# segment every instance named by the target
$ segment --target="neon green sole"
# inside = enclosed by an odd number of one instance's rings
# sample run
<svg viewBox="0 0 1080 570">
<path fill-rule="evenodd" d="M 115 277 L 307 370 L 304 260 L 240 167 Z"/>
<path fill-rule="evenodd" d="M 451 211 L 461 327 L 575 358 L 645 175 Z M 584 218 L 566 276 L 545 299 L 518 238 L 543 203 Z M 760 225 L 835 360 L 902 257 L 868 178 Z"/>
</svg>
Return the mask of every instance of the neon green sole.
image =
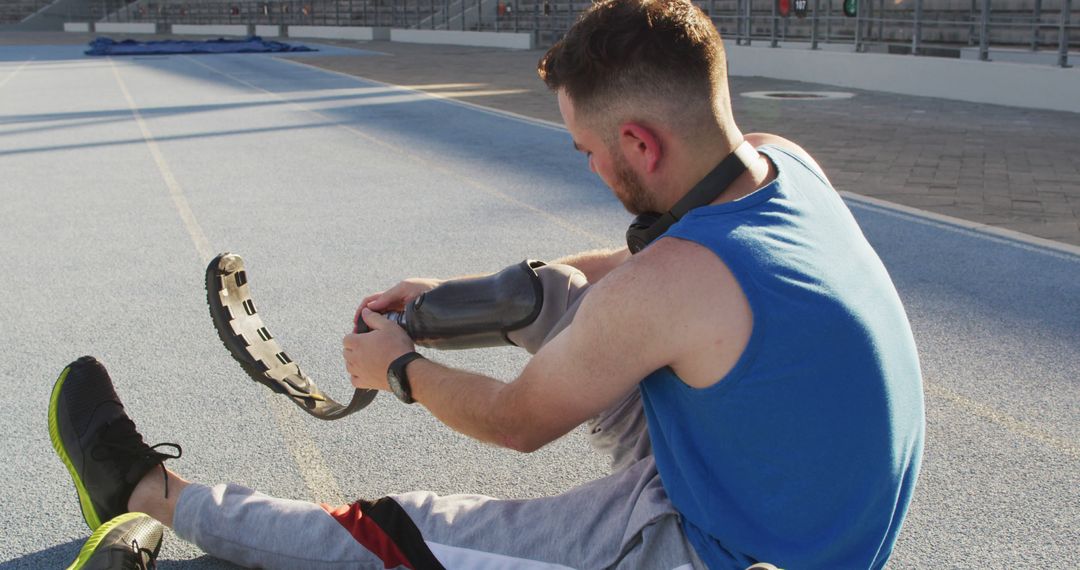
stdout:
<svg viewBox="0 0 1080 570">
<path fill-rule="evenodd" d="M 97 529 L 101 526 L 102 522 L 94 509 L 88 493 L 62 443 L 60 438 L 57 414 L 58 402 L 61 389 L 70 371 L 70 365 L 62 371 L 55 384 L 50 399 L 48 418 L 50 439 L 56 452 L 67 468 L 72 478 L 77 491 L 84 520 L 92 531 Z"/>
<path fill-rule="evenodd" d="M 84 567 L 108 533 L 121 524 L 136 518 L 147 516 L 142 513 L 134 512 L 130 512 L 116 517 L 99 526 L 83 546 L 77 558 L 66 570 L 77 570 Z"/>
</svg>

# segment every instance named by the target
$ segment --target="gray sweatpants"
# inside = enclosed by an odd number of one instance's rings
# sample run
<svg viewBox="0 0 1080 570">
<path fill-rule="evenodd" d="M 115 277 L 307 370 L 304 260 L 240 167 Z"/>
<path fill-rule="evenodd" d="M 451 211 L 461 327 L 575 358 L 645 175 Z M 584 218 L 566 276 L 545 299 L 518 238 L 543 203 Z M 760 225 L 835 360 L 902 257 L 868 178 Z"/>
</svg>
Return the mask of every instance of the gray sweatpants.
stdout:
<svg viewBox="0 0 1080 570">
<path fill-rule="evenodd" d="M 639 394 L 635 392 L 588 424 L 591 444 L 612 458 L 613 473 L 557 496 L 526 500 L 503 500 L 475 495 L 437 496 L 428 492 L 411 492 L 338 507 L 270 497 L 237 485 L 189 485 L 180 496 L 174 518 L 175 532 L 212 555 L 248 567 L 277 568 L 491 568 L 536 569 L 575 568 L 689 569 L 705 567 L 683 535 L 680 519 L 662 487 L 652 456 Z M 544 285 L 544 308 L 534 324 L 511 335 L 511 340 L 532 354 L 569 324 L 588 286 L 583 275 L 568 266 L 549 265 L 538 270 Z"/>
</svg>

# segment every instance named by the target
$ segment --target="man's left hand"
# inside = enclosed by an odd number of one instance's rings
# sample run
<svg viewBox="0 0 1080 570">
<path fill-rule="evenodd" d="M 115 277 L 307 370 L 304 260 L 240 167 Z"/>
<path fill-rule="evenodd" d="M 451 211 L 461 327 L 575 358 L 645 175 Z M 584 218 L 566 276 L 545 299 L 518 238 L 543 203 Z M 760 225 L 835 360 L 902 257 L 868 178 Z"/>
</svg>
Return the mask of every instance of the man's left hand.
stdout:
<svg viewBox="0 0 1080 570">
<path fill-rule="evenodd" d="M 390 390 L 387 383 L 387 368 L 398 357 L 414 350 L 415 346 L 412 340 L 400 326 L 380 314 L 365 308 L 360 315 L 364 321 L 372 330 L 366 333 L 346 335 L 343 340 L 343 354 L 347 369 L 354 387 L 362 389 Z"/>
</svg>

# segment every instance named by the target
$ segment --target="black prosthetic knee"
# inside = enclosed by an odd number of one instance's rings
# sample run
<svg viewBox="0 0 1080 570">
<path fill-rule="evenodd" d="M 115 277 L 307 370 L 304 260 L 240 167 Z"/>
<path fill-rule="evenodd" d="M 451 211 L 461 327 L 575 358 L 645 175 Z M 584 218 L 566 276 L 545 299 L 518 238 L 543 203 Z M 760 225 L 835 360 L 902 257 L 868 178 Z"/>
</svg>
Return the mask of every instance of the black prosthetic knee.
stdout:
<svg viewBox="0 0 1080 570">
<path fill-rule="evenodd" d="M 459 349 L 514 345 L 507 335 L 532 323 L 540 313 L 543 303 L 543 287 L 535 269 L 546 265 L 542 262 L 527 260 L 492 275 L 448 281 L 415 299 L 400 313 L 387 313 L 387 317 L 401 325 L 415 342 L 422 346 L 441 349 Z"/>
</svg>

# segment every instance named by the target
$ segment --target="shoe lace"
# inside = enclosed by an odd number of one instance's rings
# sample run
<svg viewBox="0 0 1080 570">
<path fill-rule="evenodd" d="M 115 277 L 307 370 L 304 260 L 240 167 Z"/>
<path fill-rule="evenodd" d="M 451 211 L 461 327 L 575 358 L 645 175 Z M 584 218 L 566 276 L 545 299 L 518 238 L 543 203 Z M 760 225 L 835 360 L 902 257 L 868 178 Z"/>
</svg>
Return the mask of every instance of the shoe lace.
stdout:
<svg viewBox="0 0 1080 570">
<path fill-rule="evenodd" d="M 140 467 L 160 465 L 165 482 L 165 496 L 168 497 L 168 477 L 163 464 L 165 459 L 179 459 L 182 455 L 181 445 L 174 443 L 159 443 L 152 446 L 145 443 L 130 418 L 122 418 L 104 425 L 98 443 L 91 449 L 91 457 L 96 460 L 127 460 L 131 462 L 129 472 L 123 475 L 129 479 L 135 471 L 141 475 L 145 470 Z M 175 453 L 157 451 L 162 447 L 168 447 L 173 449 Z"/>
<path fill-rule="evenodd" d="M 151 570 L 156 568 L 156 557 L 153 550 L 141 547 L 137 539 L 133 539 L 131 543 L 132 551 L 138 555 L 138 559 L 132 563 L 135 565 L 129 567 L 132 570 Z"/>
</svg>

